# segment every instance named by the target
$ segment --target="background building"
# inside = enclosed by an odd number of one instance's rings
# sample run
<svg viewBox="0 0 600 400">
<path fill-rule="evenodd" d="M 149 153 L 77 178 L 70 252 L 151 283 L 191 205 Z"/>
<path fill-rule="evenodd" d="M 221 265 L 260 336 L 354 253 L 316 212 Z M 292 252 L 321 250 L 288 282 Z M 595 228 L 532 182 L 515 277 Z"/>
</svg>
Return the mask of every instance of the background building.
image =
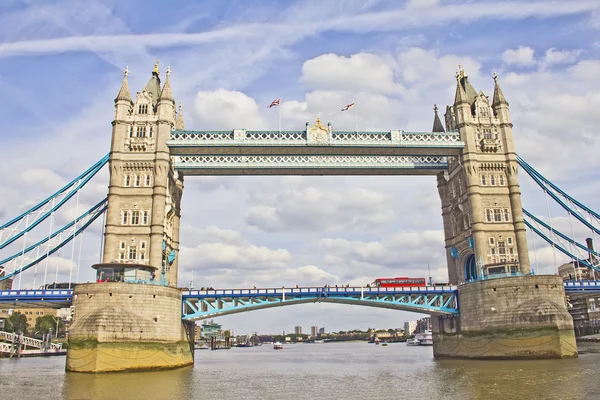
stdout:
<svg viewBox="0 0 600 400">
<path fill-rule="evenodd" d="M 419 319 L 416 323 L 416 327 L 414 333 L 423 333 L 426 331 L 431 331 L 431 320 L 430 316 L 425 318 Z"/>
<path fill-rule="evenodd" d="M 408 336 L 413 335 L 415 330 L 417 326 L 417 321 L 409 321 L 404 323 L 404 328 L 405 336 Z"/>
<path fill-rule="evenodd" d="M 317 326 L 311 326 L 311 337 L 317 337 L 319 334 L 319 327 Z"/>
<path fill-rule="evenodd" d="M 300 326 L 295 326 L 294 331 L 296 335 L 302 335 L 302 327 Z"/>
<path fill-rule="evenodd" d="M 318 332 L 319 335 L 321 335 L 325 334 L 325 328 L 323 327 L 321 327 Z"/>
<path fill-rule="evenodd" d="M 3 281 L 0 281 L 0 290 L 8 290 L 12 289 L 12 284 L 13 280 L 11 279 L 7 279 Z M 4 270 L 0 272 L 0 278 L 4 276 L 5 272 Z"/>
</svg>

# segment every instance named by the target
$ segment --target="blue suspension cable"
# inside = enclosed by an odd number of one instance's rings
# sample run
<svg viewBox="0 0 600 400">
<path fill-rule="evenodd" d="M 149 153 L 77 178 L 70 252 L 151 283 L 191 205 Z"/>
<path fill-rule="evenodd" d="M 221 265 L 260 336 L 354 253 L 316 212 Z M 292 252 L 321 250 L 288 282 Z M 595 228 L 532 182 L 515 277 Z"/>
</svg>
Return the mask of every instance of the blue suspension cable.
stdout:
<svg viewBox="0 0 600 400">
<path fill-rule="evenodd" d="M 0 230 L 7 228 L 28 215 L 36 211 L 48 203 L 52 200 L 64 193 L 70 188 L 78 181 L 82 179 L 95 170 L 99 167 L 104 166 L 108 161 L 110 155 L 106 155 L 100 160 L 82 174 L 73 180 L 58 191 L 52 195 L 30 209 L 15 218 L 0 226 Z"/>
<path fill-rule="evenodd" d="M 576 259 L 580 264 L 599 272 L 600 272 L 600 268 L 597 267 L 591 264 L 586 260 L 580 259 L 561 246 L 555 243 L 532 225 L 529 221 L 525 220 L 524 219 L 524 223 L 533 231 L 539 236 L 551 245 L 554 244 L 555 248 L 562 252 L 564 254 L 568 256 L 573 259 Z"/>
<path fill-rule="evenodd" d="M 11 256 L 0 261 L 0 265 L 3 265 L 22 255 L 27 253 L 40 246 L 67 230 L 74 226 L 74 225 L 106 204 L 108 200 L 107 197 L 100 202 L 91 208 L 75 220 L 64 226 L 64 227 L 27 248 L 23 252 L 19 252 Z"/>
<path fill-rule="evenodd" d="M 549 186 L 573 203 L 573 204 L 589 213 L 598 219 L 600 219 L 600 215 L 587 207 L 573 198 L 565 192 L 559 188 L 546 178 L 540 173 L 532 167 L 519 156 L 517 154 L 517 160 L 520 166 L 525 169 L 527 173 L 531 176 L 532 173 L 545 182 Z"/>
<path fill-rule="evenodd" d="M 523 213 L 528 217 L 535 221 L 538 224 L 542 226 L 563 239 L 585 251 L 590 253 L 600 258 L 600 254 L 593 250 L 577 242 L 573 239 L 555 229 L 554 229 L 532 214 L 525 209 L 523 209 Z"/>
<path fill-rule="evenodd" d="M 94 177 L 99 170 L 103 167 L 106 162 L 99 164 L 74 188 L 60 201 L 51 209 L 44 214 L 25 229 L 9 239 L 0 245 L 0 250 L 9 245 L 33 229 L 64 204 L 71 198 Z"/>
<path fill-rule="evenodd" d="M 522 167 L 539 186 L 570 214 L 572 215 L 582 223 L 596 233 L 600 234 L 600 230 L 590 223 L 578 213 L 574 211 L 566 204 L 554 193 L 551 191 L 547 190 L 547 188 L 535 174 L 531 171 L 529 166 L 521 165 Z"/>
<path fill-rule="evenodd" d="M 35 260 L 19 269 L 11 273 L 0 278 L 0 282 L 13 277 L 28 269 L 61 249 L 64 246 L 70 242 L 73 238 L 77 236 L 82 232 L 101 215 L 106 211 L 108 205 L 105 205 L 94 215 L 80 228 L 76 231 L 74 235 L 70 235 L 64 240 L 46 254 L 44 254 Z"/>
</svg>

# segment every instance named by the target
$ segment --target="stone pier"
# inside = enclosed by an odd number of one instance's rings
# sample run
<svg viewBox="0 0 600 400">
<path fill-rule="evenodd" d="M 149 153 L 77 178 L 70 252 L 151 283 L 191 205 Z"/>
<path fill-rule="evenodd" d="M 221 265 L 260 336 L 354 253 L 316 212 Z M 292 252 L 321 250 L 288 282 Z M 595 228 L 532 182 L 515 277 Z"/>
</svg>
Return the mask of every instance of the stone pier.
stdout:
<svg viewBox="0 0 600 400">
<path fill-rule="evenodd" d="M 181 292 L 175 288 L 155 285 L 120 283 L 91 283 L 76 286 L 73 294 L 74 320 L 69 333 L 69 344 L 66 367 L 67 371 L 96 373 L 101 372 L 133 371 L 169 369 L 193 365 L 194 329 L 193 324 L 184 324 L 181 319 Z"/>
<path fill-rule="evenodd" d="M 434 357 L 439 358 L 446 357 L 476 359 L 565 358 L 577 356 L 577 352 L 572 319 L 566 308 L 562 278 L 549 274 L 548 276 L 525 276 L 501 278 L 478 281 L 458 286 L 458 295 L 460 316 L 432 316 L 432 322 L 434 345 Z"/>
</svg>

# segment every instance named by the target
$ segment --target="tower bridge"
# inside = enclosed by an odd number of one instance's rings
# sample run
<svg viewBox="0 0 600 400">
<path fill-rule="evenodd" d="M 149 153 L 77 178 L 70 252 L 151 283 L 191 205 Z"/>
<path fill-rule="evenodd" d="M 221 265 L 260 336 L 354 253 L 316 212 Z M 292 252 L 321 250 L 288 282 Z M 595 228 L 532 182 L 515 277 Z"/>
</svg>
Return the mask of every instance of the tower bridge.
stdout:
<svg viewBox="0 0 600 400">
<path fill-rule="evenodd" d="M 598 290 L 598 282 L 566 283 L 554 275 L 534 275 L 531 270 L 525 226 L 589 269 L 598 270 L 596 259 L 585 260 L 554 239 L 560 237 L 594 255 L 598 253 L 547 226 L 525 211 L 531 222 L 525 220 L 519 183 L 519 166 L 546 192 L 568 199 L 559 202 L 571 215 L 584 211 L 600 222 L 600 216 L 568 196 L 516 155 L 509 106 L 495 75 L 492 99 L 475 90 L 462 68 L 457 75 L 454 102 L 446 107 L 442 121 L 435 106 L 433 128 L 428 132 L 410 132 L 392 129 L 378 132 L 340 131 L 318 120 L 297 131 L 257 131 L 238 129 L 219 131 L 186 130 L 181 104 L 177 109 L 168 70 L 163 84 L 157 64 L 146 86 L 132 98 L 126 69 L 116 100 L 109 155 L 64 188 L 20 216 L 0 226 L 0 250 L 24 237 L 83 187 L 104 164 L 109 165 L 108 197 L 59 232 L 2 260 L 12 266 L 1 268 L 0 282 L 20 274 L 50 256 L 83 231 L 101 214 L 105 216 L 101 263 L 94 266 L 98 272 L 98 283 L 79 284 L 68 291 L 0 291 L 0 306 L 37 303 L 54 306 L 72 303 L 75 311 L 67 363 L 67 370 L 93 372 L 179 367 L 193 363 L 193 320 L 234 313 L 302 303 L 329 302 L 431 313 L 434 333 L 434 356 L 439 357 L 489 358 L 560 358 L 577 356 L 572 320 L 565 307 L 565 291 Z M 183 292 L 177 288 L 181 206 L 185 175 L 435 175 L 440 199 L 450 286 L 418 288 L 336 288 L 226 289 Z"/>
</svg>

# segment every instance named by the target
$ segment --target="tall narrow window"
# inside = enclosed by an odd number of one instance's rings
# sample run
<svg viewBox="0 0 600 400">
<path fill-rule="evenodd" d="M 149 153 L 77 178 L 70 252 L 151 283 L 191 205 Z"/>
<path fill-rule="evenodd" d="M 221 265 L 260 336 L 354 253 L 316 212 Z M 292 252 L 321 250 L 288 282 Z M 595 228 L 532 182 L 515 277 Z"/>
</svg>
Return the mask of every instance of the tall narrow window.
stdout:
<svg viewBox="0 0 600 400">
<path fill-rule="evenodd" d="M 148 129 L 148 138 L 152 138 L 153 136 L 153 127 L 151 124 Z"/>
<path fill-rule="evenodd" d="M 139 187 L 140 186 L 140 182 L 141 178 L 138 174 L 134 175 L 134 185 L 135 187 Z"/>
<path fill-rule="evenodd" d="M 133 129 L 132 125 L 129 125 L 128 128 L 128 135 L 131 139 L 133 136 Z"/>
<path fill-rule="evenodd" d="M 147 186 L 151 186 L 151 177 L 150 175 L 146 175 L 145 180 L 145 185 Z"/>
<path fill-rule="evenodd" d="M 146 243 L 145 241 L 141 241 L 140 244 L 140 250 L 145 250 L 146 248 Z"/>
<path fill-rule="evenodd" d="M 489 209 L 487 209 L 486 212 L 486 221 L 488 222 L 492 222 L 492 211 Z"/>
<path fill-rule="evenodd" d="M 135 246 L 130 246 L 129 251 L 129 258 L 130 260 L 134 260 L 137 259 L 137 250 Z"/>
<path fill-rule="evenodd" d="M 142 218 L 142 225 L 147 225 L 148 223 L 148 211 L 145 211 L 145 210 L 141 212 Z"/>
<path fill-rule="evenodd" d="M 122 225 L 127 225 L 128 223 L 128 212 L 126 211 L 122 211 Z M 126 242 L 121 242 L 122 244 L 122 248 L 124 248 L 124 243 Z"/>
<path fill-rule="evenodd" d="M 497 222 L 502 222 L 502 213 L 500 209 L 494 209 L 494 221 Z"/>
<path fill-rule="evenodd" d="M 124 177 L 124 185 L 125 187 L 129 187 L 131 182 L 131 178 L 129 174 L 126 174 Z"/>
<path fill-rule="evenodd" d="M 510 214 L 508 209 L 504 209 L 504 219 L 506 222 L 510 221 Z"/>
<path fill-rule="evenodd" d="M 493 246 L 495 243 L 494 237 L 490 237 L 489 240 L 489 244 Z"/>
<path fill-rule="evenodd" d="M 496 184 L 495 176 L 493 175 L 491 175 L 490 178 L 490 185 L 495 186 Z"/>
<path fill-rule="evenodd" d="M 486 185 L 486 177 L 485 175 L 481 175 L 481 185 L 484 186 Z"/>
<path fill-rule="evenodd" d="M 507 237 L 507 243 L 508 245 L 512 245 L 513 243 L 513 238 L 511 237 Z"/>
<path fill-rule="evenodd" d="M 504 177 L 501 173 L 499 176 L 499 184 L 500 186 L 504 186 Z"/>
<path fill-rule="evenodd" d="M 138 108 L 138 114 L 147 114 L 148 112 L 148 105 L 146 104 L 140 104 Z"/>
<path fill-rule="evenodd" d="M 139 211 L 135 210 L 131 212 L 131 225 L 139 225 L 140 215 Z"/>
<path fill-rule="evenodd" d="M 125 250 L 126 248 L 126 243 L 125 241 L 121 241 L 120 244 L 120 248 L 121 250 Z"/>
<path fill-rule="evenodd" d="M 120 252 L 120 260 L 125 260 L 125 252 Z"/>
<path fill-rule="evenodd" d="M 136 137 L 141 138 L 145 136 L 145 131 L 146 127 L 142 125 L 138 125 L 136 128 Z"/>
</svg>

